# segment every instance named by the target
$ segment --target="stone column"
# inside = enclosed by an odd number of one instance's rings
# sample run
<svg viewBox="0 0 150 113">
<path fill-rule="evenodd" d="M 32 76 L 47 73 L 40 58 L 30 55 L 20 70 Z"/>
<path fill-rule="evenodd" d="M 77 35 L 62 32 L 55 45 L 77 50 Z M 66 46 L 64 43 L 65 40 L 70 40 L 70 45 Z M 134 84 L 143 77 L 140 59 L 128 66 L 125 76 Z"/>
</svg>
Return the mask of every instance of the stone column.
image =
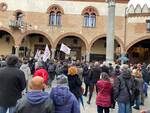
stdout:
<svg viewBox="0 0 150 113">
<path fill-rule="evenodd" d="M 19 56 L 19 46 L 15 46 L 15 54 L 18 58 Z"/>
<path fill-rule="evenodd" d="M 54 59 L 55 57 L 55 53 L 56 49 L 54 48 L 52 48 L 51 51 L 52 52 L 51 59 Z"/>
<path fill-rule="evenodd" d="M 106 46 L 106 61 L 109 62 L 114 62 L 114 39 L 115 25 L 115 1 L 113 0 L 108 0 L 108 10 L 107 25 L 107 34 L 106 43 L 107 41 Z"/>
<path fill-rule="evenodd" d="M 88 51 L 86 51 L 86 60 L 85 58 L 86 62 L 90 62 L 90 52 Z"/>
</svg>

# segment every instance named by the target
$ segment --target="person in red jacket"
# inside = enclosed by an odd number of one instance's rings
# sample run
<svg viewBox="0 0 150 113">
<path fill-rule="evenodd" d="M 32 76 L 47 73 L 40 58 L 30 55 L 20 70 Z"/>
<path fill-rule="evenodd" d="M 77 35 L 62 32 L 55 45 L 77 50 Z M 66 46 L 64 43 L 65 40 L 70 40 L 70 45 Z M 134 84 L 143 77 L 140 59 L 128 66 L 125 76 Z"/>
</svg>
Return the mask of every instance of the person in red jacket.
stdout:
<svg viewBox="0 0 150 113">
<path fill-rule="evenodd" d="M 49 84 L 48 83 L 48 73 L 44 68 L 41 62 L 37 62 L 35 72 L 33 77 L 37 76 L 41 76 L 44 80 L 45 85 Z"/>
<path fill-rule="evenodd" d="M 103 72 L 101 74 L 101 79 L 97 81 L 97 83 L 98 93 L 96 98 L 97 112 L 99 113 L 103 113 L 103 109 L 105 112 L 105 113 L 109 113 L 109 108 L 110 108 L 112 103 L 111 102 L 112 85 L 110 81 L 109 76 L 107 73 Z"/>
</svg>

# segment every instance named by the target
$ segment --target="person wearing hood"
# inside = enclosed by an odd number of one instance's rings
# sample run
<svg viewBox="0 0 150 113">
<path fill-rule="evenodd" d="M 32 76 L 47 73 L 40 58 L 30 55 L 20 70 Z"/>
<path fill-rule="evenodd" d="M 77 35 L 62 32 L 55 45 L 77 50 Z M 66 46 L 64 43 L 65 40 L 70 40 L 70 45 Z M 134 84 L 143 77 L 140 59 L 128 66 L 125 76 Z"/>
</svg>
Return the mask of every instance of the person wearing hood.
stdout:
<svg viewBox="0 0 150 113">
<path fill-rule="evenodd" d="M 20 68 L 20 70 L 24 72 L 26 81 L 26 84 L 27 84 L 28 84 L 29 76 L 31 76 L 31 72 L 30 68 L 28 64 L 28 61 L 25 59 L 23 62 L 23 63 Z M 28 91 L 28 87 L 26 87 L 26 93 Z M 27 86 L 28 86 L 28 85 L 25 85 Z"/>
<path fill-rule="evenodd" d="M 56 81 L 57 79 L 57 86 L 53 88 L 52 89 L 50 95 L 50 96 L 53 101 L 55 108 L 55 113 L 80 113 L 80 110 L 79 103 L 73 93 L 71 93 L 71 90 L 70 92 L 68 84 L 68 80 L 67 76 L 62 74 L 62 75 L 57 76 Z"/>
<path fill-rule="evenodd" d="M 121 75 L 117 77 L 117 78 L 114 83 L 113 92 L 113 96 L 116 101 L 117 99 L 118 105 L 118 113 L 132 113 L 132 110 L 131 105 L 132 107 L 131 99 L 132 101 L 131 90 L 133 94 L 133 92 L 135 88 L 135 80 L 133 76 L 131 76 L 131 74 L 129 70 L 129 68 L 127 64 L 123 64 L 121 67 Z"/>
<path fill-rule="evenodd" d="M 49 94 L 47 92 L 43 92 L 42 90 L 44 87 L 44 79 L 42 77 L 38 76 L 37 76 L 33 78 L 32 79 L 29 86 L 31 91 L 28 92 L 26 96 L 19 100 L 14 113 L 56 113 L 54 112 L 54 108 L 53 101 L 49 98 Z"/>
</svg>

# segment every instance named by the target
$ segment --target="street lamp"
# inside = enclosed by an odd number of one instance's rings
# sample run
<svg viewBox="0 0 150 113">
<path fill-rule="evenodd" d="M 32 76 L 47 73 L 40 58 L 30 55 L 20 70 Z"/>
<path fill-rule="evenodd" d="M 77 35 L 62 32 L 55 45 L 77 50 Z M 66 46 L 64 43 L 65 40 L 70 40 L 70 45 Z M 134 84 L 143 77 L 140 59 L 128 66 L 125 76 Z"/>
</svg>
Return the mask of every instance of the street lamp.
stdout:
<svg viewBox="0 0 150 113">
<path fill-rule="evenodd" d="M 115 34 L 114 36 L 115 28 L 115 2 L 116 4 L 115 0 L 106 0 L 106 1 L 108 4 L 108 9 L 107 24 L 107 31 L 106 46 L 106 62 L 110 63 L 108 62 L 114 62 L 114 38 Z"/>
</svg>

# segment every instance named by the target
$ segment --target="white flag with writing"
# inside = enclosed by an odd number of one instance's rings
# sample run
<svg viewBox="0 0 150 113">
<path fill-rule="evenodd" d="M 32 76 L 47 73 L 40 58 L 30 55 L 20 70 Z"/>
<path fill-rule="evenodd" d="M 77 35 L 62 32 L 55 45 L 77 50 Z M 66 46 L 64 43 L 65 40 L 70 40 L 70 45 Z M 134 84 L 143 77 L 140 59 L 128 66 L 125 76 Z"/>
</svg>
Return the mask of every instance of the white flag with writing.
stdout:
<svg viewBox="0 0 150 113">
<path fill-rule="evenodd" d="M 62 43 L 61 46 L 60 51 L 64 52 L 64 53 L 69 55 L 71 50 L 69 47 Z"/>
<path fill-rule="evenodd" d="M 50 56 L 50 51 L 48 46 L 47 44 L 43 55 L 43 60 L 45 63 Z"/>
<path fill-rule="evenodd" d="M 41 51 L 37 49 L 37 51 L 34 58 L 35 59 L 37 60 L 41 58 Z"/>
</svg>

